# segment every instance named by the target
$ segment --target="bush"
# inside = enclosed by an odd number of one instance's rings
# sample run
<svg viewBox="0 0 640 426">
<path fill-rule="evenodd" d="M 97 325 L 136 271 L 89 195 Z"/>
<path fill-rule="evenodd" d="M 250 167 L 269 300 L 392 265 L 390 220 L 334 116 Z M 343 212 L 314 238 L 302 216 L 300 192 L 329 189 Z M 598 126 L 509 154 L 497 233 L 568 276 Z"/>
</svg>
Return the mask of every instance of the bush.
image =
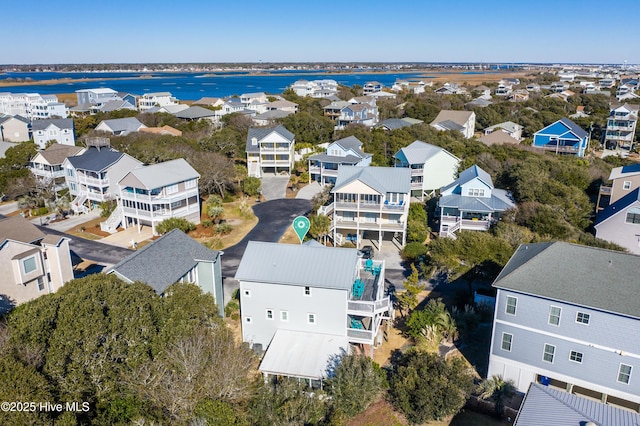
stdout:
<svg viewBox="0 0 640 426">
<path fill-rule="evenodd" d="M 261 180 L 256 177 L 247 177 L 242 181 L 243 187 L 243 192 L 247 195 L 252 197 L 258 195 L 261 187 Z"/>
<path fill-rule="evenodd" d="M 162 235 L 174 229 L 179 229 L 186 233 L 190 231 L 195 230 L 196 225 L 183 218 L 169 218 L 159 223 L 156 227 L 157 232 Z"/>
<path fill-rule="evenodd" d="M 204 228 L 212 228 L 214 225 L 213 221 L 208 219 L 206 219 L 202 221 L 201 224 Z"/>
<path fill-rule="evenodd" d="M 225 222 L 218 224 L 216 227 L 216 233 L 223 235 L 229 234 L 233 230 L 233 226 L 226 222 Z"/>
<path fill-rule="evenodd" d="M 419 242 L 410 242 L 404 247 L 401 253 L 402 258 L 405 262 L 409 262 L 413 263 L 421 260 L 422 256 L 423 256 L 427 253 L 427 249 L 425 245 Z"/>
</svg>

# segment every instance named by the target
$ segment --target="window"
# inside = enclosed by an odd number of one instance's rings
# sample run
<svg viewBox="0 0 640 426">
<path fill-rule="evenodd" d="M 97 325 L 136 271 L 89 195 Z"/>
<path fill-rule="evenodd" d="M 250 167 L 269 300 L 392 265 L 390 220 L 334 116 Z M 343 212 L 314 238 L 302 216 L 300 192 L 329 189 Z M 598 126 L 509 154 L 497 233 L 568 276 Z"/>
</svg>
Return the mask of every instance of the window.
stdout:
<svg viewBox="0 0 640 426">
<path fill-rule="evenodd" d="M 305 286 L 304 291 L 305 296 L 310 296 L 311 294 L 311 290 L 309 286 Z"/>
<path fill-rule="evenodd" d="M 245 323 L 251 324 L 252 322 L 252 317 L 245 317 Z"/>
<path fill-rule="evenodd" d="M 517 298 L 509 296 L 507 296 L 506 306 L 505 311 L 508 314 L 515 315 L 516 313 Z"/>
<path fill-rule="evenodd" d="M 288 311 L 281 311 L 280 313 L 281 321 L 288 321 Z"/>
<path fill-rule="evenodd" d="M 37 280 L 38 291 L 41 292 L 43 291 L 45 287 L 44 285 L 44 281 L 42 277 L 39 277 Z"/>
<path fill-rule="evenodd" d="M 173 209 L 181 207 L 184 204 L 182 203 L 186 200 L 180 200 L 171 203 L 171 208 Z"/>
<path fill-rule="evenodd" d="M 316 322 L 316 318 L 314 313 L 308 313 L 307 316 L 307 323 L 310 324 L 315 324 Z"/>
<path fill-rule="evenodd" d="M 178 192 L 178 184 L 172 184 L 174 185 L 169 185 L 165 187 L 166 194 L 172 194 Z"/>
<path fill-rule="evenodd" d="M 506 333 L 502 333 L 502 338 L 501 349 L 507 351 L 511 351 L 512 341 L 512 334 Z"/>
<path fill-rule="evenodd" d="M 470 188 L 468 191 L 468 196 L 475 197 L 483 197 L 484 195 L 484 189 L 476 188 Z"/>
<path fill-rule="evenodd" d="M 626 219 L 626 223 L 640 224 L 640 208 L 634 207 L 627 210 Z"/>
<path fill-rule="evenodd" d="M 623 364 L 620 364 L 617 381 L 621 383 L 629 384 L 632 368 L 632 366 Z"/>
<path fill-rule="evenodd" d="M 190 179 L 192 180 L 187 180 L 185 183 L 185 189 L 189 189 L 194 188 L 197 186 L 197 180 L 195 179 Z"/>
<path fill-rule="evenodd" d="M 549 324 L 552 325 L 559 326 L 561 313 L 561 308 L 552 306 L 550 307 L 549 318 Z"/>
<path fill-rule="evenodd" d="M 623 184 L 623 189 L 625 190 L 629 190 L 631 187 L 631 181 L 624 181 Z"/>
<path fill-rule="evenodd" d="M 570 351 L 570 360 L 577 363 L 582 363 L 583 354 L 581 352 L 573 351 L 574 350 Z"/>
<path fill-rule="evenodd" d="M 266 312 L 266 317 L 268 320 L 272 320 L 273 318 L 273 310 L 271 309 L 267 309 Z"/>
<path fill-rule="evenodd" d="M 553 363 L 554 356 L 555 350 L 555 346 L 549 344 L 545 344 L 544 349 L 543 357 L 543 361 L 551 363 Z"/>
<path fill-rule="evenodd" d="M 590 320 L 590 314 L 581 312 L 578 312 L 576 318 L 576 322 L 579 323 L 583 324 L 588 325 Z"/>
<path fill-rule="evenodd" d="M 34 255 L 30 257 L 23 260 L 23 269 L 25 274 L 28 274 L 35 271 L 37 268 L 36 259 Z"/>
</svg>

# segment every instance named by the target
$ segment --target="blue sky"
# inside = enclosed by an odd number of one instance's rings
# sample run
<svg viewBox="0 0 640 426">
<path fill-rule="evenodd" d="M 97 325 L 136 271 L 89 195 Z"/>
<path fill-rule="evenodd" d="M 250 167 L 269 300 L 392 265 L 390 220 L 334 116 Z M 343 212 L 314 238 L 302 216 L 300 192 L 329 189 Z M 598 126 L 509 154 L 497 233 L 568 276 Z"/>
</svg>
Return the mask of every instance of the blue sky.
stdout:
<svg viewBox="0 0 640 426">
<path fill-rule="evenodd" d="M 308 62 L 325 61 L 354 62 L 519 62 L 640 63 L 640 47 L 633 17 L 612 4 L 605 14 L 602 1 L 586 0 L 469 0 L 449 1 L 417 0 L 322 1 L 310 0 L 200 0 L 194 1 L 100 0 L 84 1 L 62 0 L 2 0 L 2 33 L 5 38 L 0 53 L 0 64 L 69 63 L 240 62 Z M 615 16 L 622 16 L 623 22 L 616 22 Z"/>
</svg>

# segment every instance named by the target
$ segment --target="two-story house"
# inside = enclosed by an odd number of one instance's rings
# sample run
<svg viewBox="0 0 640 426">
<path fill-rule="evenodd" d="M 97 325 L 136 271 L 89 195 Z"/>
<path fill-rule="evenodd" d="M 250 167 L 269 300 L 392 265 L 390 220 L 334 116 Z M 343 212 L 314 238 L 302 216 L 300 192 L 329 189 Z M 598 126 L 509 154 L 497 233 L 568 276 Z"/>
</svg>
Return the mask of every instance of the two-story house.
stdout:
<svg viewBox="0 0 640 426">
<path fill-rule="evenodd" d="M 460 173 L 458 179 L 441 189 L 438 204 L 440 219 L 439 236 L 455 238 L 455 233 L 459 230 L 473 230 L 486 231 L 497 221 L 502 213 L 516 206 L 510 194 L 505 190 L 495 188 L 490 175 L 479 167 L 475 165 Z"/>
<path fill-rule="evenodd" d="M 417 140 L 406 147 L 402 148 L 394 155 L 395 163 L 395 167 L 402 167 L 411 169 L 411 196 L 419 198 L 423 200 L 425 195 L 429 196 L 434 191 L 449 184 L 454 181 L 458 170 L 460 160 L 445 149 Z"/>
<path fill-rule="evenodd" d="M 473 137 L 475 129 L 475 121 L 476 117 L 475 112 L 470 111 L 441 110 L 434 120 L 429 124 L 433 127 L 441 131 L 452 130 L 461 132 L 465 138 L 469 138 Z"/>
<path fill-rule="evenodd" d="M 372 82 L 368 82 L 363 85 L 363 94 L 365 95 L 369 95 L 373 93 L 380 92 L 384 87 L 385 86 L 381 83 L 376 81 L 370 81 Z"/>
<path fill-rule="evenodd" d="M 372 154 L 367 154 L 362 151 L 362 142 L 353 136 L 351 136 L 333 142 L 328 146 L 325 153 L 313 155 L 309 157 L 309 169 L 310 181 L 315 181 L 323 185 L 335 184 L 339 166 L 347 165 L 365 167 L 371 165 Z"/>
<path fill-rule="evenodd" d="M 611 203 L 603 210 L 598 212 L 594 226 L 596 237 L 619 245 L 625 248 L 630 252 L 640 256 L 640 188 L 636 187 L 624 196 Z"/>
<path fill-rule="evenodd" d="M 334 101 L 324 107 L 323 108 L 323 114 L 327 117 L 337 122 L 337 121 L 341 115 L 341 112 L 343 108 L 350 106 L 349 102 L 339 100 L 341 101 Z"/>
<path fill-rule="evenodd" d="M 19 115 L 13 116 L 0 114 L 0 141 L 9 142 L 22 142 L 29 141 L 31 138 L 30 124 L 29 120 Z"/>
<path fill-rule="evenodd" d="M 48 143 L 53 142 L 64 145 L 73 146 L 75 145 L 75 140 L 74 123 L 73 119 L 68 118 L 66 119 L 50 119 L 34 120 L 32 123 L 32 133 L 34 141 L 40 149 L 45 149 Z"/>
<path fill-rule="evenodd" d="M 343 129 L 347 126 L 354 124 L 363 125 L 367 127 L 372 127 L 378 122 L 378 113 L 377 106 L 373 106 L 369 103 L 352 103 L 340 109 L 340 114 L 337 119 L 335 129 Z"/>
<path fill-rule="evenodd" d="M 588 147 L 590 138 L 589 133 L 584 130 L 568 118 L 563 118 L 536 132 L 533 137 L 533 146 L 548 151 L 554 152 L 557 154 L 567 154 L 582 157 Z"/>
<path fill-rule="evenodd" d="M 31 172 L 43 185 L 47 186 L 52 184 L 57 192 L 67 187 L 65 177 L 65 171 L 63 167 L 63 163 L 66 158 L 82 154 L 85 150 L 85 148 L 77 146 L 62 145 L 57 143 L 53 143 L 48 148 L 37 153 L 29 162 L 29 168 Z"/>
<path fill-rule="evenodd" d="M 72 199 L 71 207 L 77 213 L 83 213 L 105 201 L 118 198 L 119 192 L 118 183 L 122 177 L 135 168 L 142 166 L 141 162 L 127 154 L 118 151 L 110 147 L 110 142 L 108 138 L 90 138 L 86 140 L 87 150 L 80 155 L 65 158 L 63 168 L 65 172 L 65 180 L 71 196 L 76 198 Z"/>
<path fill-rule="evenodd" d="M 381 323 L 393 317 L 393 308 L 389 296 L 385 295 L 385 272 L 384 261 L 361 259 L 356 249 L 326 247 L 316 244 L 295 245 L 249 241 L 235 276 L 239 283 L 242 332 L 243 341 L 249 343 L 256 349 L 267 349 L 260 369 L 263 373 L 293 376 L 319 381 L 323 375 L 291 374 L 304 365 L 313 365 L 327 360 L 326 354 L 327 346 L 335 349 L 326 338 L 343 343 L 341 348 L 347 351 L 350 344 L 373 350 L 381 341 Z M 288 363 L 275 368 L 277 358 Z M 290 355 L 290 351 L 297 351 L 303 349 L 295 358 Z M 326 370 L 327 364 L 321 365 L 318 372 Z"/>
<path fill-rule="evenodd" d="M 154 93 L 146 93 L 137 99 L 138 109 L 142 112 L 148 109 L 158 106 L 176 105 L 178 102 L 176 98 L 172 96 L 170 92 L 158 92 Z"/>
<path fill-rule="evenodd" d="M 147 226 L 151 227 L 153 234 L 157 235 L 156 226 L 165 219 L 179 217 L 196 224 L 200 224 L 200 204 L 198 184 L 200 174 L 185 160 L 181 158 L 175 160 L 134 168 L 123 176 L 118 182 L 119 191 L 118 206 L 107 220 L 101 224 L 103 230 L 107 232 L 114 232 L 121 224 L 125 229 L 131 226 Z"/>
<path fill-rule="evenodd" d="M 611 110 L 607 120 L 607 126 L 604 141 L 606 149 L 616 149 L 621 148 L 629 151 L 633 146 L 633 144 L 638 117 L 638 106 L 625 104 Z"/>
<path fill-rule="evenodd" d="M 77 98 L 77 104 L 79 105 L 86 104 L 101 105 L 113 100 L 122 100 L 117 91 L 109 88 L 95 88 L 91 89 L 83 89 L 75 91 Z"/>
<path fill-rule="evenodd" d="M 36 298 L 42 295 L 55 292 L 67 282 L 74 278 L 68 238 L 53 234 L 47 235 L 30 222 L 19 215 L 0 220 L 0 274 L 2 278 L 0 282 L 0 313 L 4 313 L 17 305 Z"/>
<path fill-rule="evenodd" d="M 260 177 L 265 173 L 273 173 L 277 174 L 283 172 L 290 174 L 293 167 L 294 159 L 294 154 L 295 136 L 281 125 L 271 128 L 249 128 L 246 142 L 247 164 L 248 176 Z"/>
<path fill-rule="evenodd" d="M 398 241 L 403 247 L 406 242 L 406 230 L 410 198 L 410 182 L 411 176 L 409 168 L 373 167 L 339 166 L 335 185 L 331 192 L 333 196 L 333 203 L 319 209 L 318 214 L 327 214 L 331 219 L 330 232 L 335 245 L 341 245 L 348 240 L 359 246 L 364 238 L 377 239 L 379 248 L 384 240 L 398 237 Z"/>
<path fill-rule="evenodd" d="M 640 369 L 640 340 L 635 338 L 640 331 L 640 304 L 634 295 L 637 291 L 640 257 L 620 252 L 560 242 L 522 244 L 514 254 L 493 283 L 497 293 L 489 362 L 488 376 L 499 375 L 514 382 L 519 392 L 526 392 L 531 381 L 640 411 L 640 381 L 635 377 Z"/>
<path fill-rule="evenodd" d="M 392 90 L 396 92 L 402 92 L 404 91 L 415 94 L 420 94 L 425 92 L 425 86 L 432 86 L 432 83 L 430 81 L 428 84 L 421 80 L 397 80 L 392 86 Z"/>
<path fill-rule="evenodd" d="M 174 229 L 156 240 L 136 251 L 106 271 L 110 274 L 114 274 L 124 281 L 131 283 L 138 281 L 146 283 L 153 288 L 157 294 L 163 295 L 171 284 L 182 282 L 197 284 L 203 292 L 211 294 L 214 298 L 218 307 L 220 316 L 224 316 L 223 290 L 222 285 L 221 258 L 222 252 L 209 249 L 179 230 Z"/>
<path fill-rule="evenodd" d="M 319 80 L 310 81 L 306 80 L 298 80 L 289 87 L 299 96 L 307 96 L 315 98 L 323 98 L 335 95 L 338 91 L 338 83 L 332 79 L 323 79 Z"/>
</svg>

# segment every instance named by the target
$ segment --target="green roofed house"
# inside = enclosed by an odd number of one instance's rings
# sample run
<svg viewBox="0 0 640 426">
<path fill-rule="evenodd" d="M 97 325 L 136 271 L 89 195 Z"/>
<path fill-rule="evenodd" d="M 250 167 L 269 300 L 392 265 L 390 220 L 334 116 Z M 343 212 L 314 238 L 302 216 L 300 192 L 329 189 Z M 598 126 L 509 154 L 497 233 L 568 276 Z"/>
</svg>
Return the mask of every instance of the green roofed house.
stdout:
<svg viewBox="0 0 640 426">
<path fill-rule="evenodd" d="M 214 298 L 218 306 L 220 316 L 224 316 L 221 262 L 221 256 L 223 252 L 209 249 L 188 236 L 178 229 L 174 229 L 153 242 L 134 252 L 126 258 L 106 271 L 109 274 L 114 274 L 124 281 L 131 283 L 137 281 L 143 282 L 152 287 L 157 294 L 162 295 L 170 285 L 179 282 L 193 283 L 199 286 L 203 292 L 210 293 Z"/>
</svg>

